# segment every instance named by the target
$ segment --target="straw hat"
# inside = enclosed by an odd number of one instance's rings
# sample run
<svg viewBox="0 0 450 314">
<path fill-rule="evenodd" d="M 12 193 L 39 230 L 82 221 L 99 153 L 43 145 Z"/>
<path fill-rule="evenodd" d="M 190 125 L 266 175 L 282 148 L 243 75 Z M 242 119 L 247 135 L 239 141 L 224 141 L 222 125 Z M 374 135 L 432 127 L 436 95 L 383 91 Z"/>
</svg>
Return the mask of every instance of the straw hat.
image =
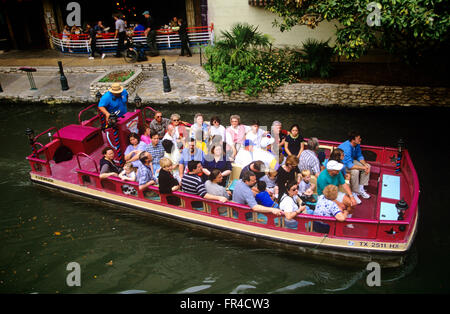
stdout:
<svg viewBox="0 0 450 314">
<path fill-rule="evenodd" d="M 121 92 L 125 89 L 118 83 L 112 83 L 111 88 L 107 90 L 114 94 L 118 94 L 123 93 Z"/>
</svg>

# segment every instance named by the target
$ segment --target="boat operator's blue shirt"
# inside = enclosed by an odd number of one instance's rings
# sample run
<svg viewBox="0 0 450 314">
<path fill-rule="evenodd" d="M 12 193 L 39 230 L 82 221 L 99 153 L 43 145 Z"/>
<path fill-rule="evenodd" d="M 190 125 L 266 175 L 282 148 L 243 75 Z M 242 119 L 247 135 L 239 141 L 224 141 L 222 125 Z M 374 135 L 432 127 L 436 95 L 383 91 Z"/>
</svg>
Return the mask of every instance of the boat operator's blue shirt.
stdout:
<svg viewBox="0 0 450 314">
<path fill-rule="evenodd" d="M 353 167 L 353 161 L 355 160 L 359 161 L 364 160 L 364 158 L 362 154 L 361 149 L 359 144 L 354 147 L 351 144 L 349 140 L 343 142 L 338 148 L 342 149 L 344 153 L 344 158 L 341 163 L 343 163 L 345 168 L 349 169 Z"/>
<path fill-rule="evenodd" d="M 105 108 L 110 114 L 115 113 L 116 113 L 118 117 L 122 117 L 126 112 L 127 114 L 127 108 L 128 92 L 124 89 L 119 97 L 116 98 L 110 91 L 107 91 L 100 99 L 98 107 L 105 107 Z"/>
</svg>

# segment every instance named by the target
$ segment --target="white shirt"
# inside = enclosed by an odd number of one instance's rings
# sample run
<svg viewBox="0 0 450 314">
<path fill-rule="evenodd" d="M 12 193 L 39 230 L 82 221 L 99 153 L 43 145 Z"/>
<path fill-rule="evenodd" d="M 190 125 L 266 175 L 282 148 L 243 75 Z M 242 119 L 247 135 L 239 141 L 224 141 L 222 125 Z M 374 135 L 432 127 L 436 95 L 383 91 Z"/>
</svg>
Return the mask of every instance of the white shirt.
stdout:
<svg viewBox="0 0 450 314">
<path fill-rule="evenodd" d="M 242 168 L 246 166 L 252 162 L 253 160 L 252 152 L 248 151 L 244 149 L 240 149 L 235 158 L 235 163 Z"/>
<path fill-rule="evenodd" d="M 293 197 L 287 196 L 289 195 L 284 194 L 279 205 L 279 208 L 285 212 L 294 212 L 298 210 L 299 208 L 297 204 L 297 200 L 298 196 L 296 195 Z"/>
</svg>

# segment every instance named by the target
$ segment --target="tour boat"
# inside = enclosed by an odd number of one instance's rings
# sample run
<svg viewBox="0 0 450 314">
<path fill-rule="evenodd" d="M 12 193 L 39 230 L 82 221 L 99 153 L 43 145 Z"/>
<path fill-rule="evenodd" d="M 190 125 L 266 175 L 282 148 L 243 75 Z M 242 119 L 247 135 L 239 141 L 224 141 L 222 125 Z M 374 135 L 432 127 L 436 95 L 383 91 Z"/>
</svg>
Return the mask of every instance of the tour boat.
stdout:
<svg viewBox="0 0 450 314">
<path fill-rule="evenodd" d="M 272 214 L 254 213 L 248 206 L 230 202 L 223 203 L 176 191 L 169 196 L 179 199 L 179 206 L 171 205 L 167 194 L 160 194 L 157 186 L 151 186 L 145 191 L 139 190 L 137 182 L 123 181 L 117 177 L 99 178 L 99 161 L 102 157 L 102 149 L 108 146 L 116 148 L 116 158 L 119 163 L 128 144 L 127 136 L 131 131 L 135 131 L 151 120 L 146 115 L 154 110 L 150 107 L 141 108 L 139 100 L 134 111 L 128 112 L 107 129 L 95 103 L 80 111 L 77 123 L 60 128 L 52 127 L 35 136 L 32 129 L 26 129 L 32 152 L 27 158 L 31 167 L 31 181 L 40 185 L 87 198 L 166 218 L 170 221 L 183 223 L 195 228 L 222 233 L 244 239 L 248 243 L 268 244 L 284 250 L 290 250 L 313 257 L 323 257 L 338 262 L 379 262 L 382 267 L 396 267 L 404 263 L 412 246 L 417 229 L 418 217 L 419 182 L 413 163 L 407 149 L 400 144 L 397 148 L 361 145 L 364 156 L 371 166 L 370 181 L 366 191 L 372 196 L 355 207 L 353 216 L 342 223 L 331 217 L 302 214 L 296 216 L 296 229 L 286 226 L 283 219 Z M 320 141 L 320 148 L 327 155 L 341 143 L 331 141 Z M 239 178 L 240 168 L 233 164 L 232 178 Z M 42 144 L 37 140 L 48 134 L 50 138 L 47 144 Z M 82 115 L 94 111 L 90 119 L 82 120 Z"/>
</svg>

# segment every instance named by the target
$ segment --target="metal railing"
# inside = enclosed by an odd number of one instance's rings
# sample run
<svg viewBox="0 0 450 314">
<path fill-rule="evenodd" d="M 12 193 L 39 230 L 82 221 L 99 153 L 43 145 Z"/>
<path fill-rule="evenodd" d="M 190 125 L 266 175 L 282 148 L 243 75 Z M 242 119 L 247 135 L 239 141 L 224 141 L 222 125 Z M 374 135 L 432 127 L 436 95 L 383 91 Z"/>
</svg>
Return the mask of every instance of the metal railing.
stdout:
<svg viewBox="0 0 450 314">
<path fill-rule="evenodd" d="M 51 40 L 55 48 L 65 53 L 71 53 L 86 54 L 91 52 L 88 35 L 86 34 L 77 34 L 65 35 L 54 32 L 51 35 Z M 206 45 L 214 41 L 214 28 L 212 23 L 210 26 L 188 27 L 189 46 L 192 47 Z M 177 49 L 181 47 L 181 42 L 178 33 L 175 31 L 164 29 L 157 30 L 157 46 L 159 50 Z M 118 44 L 118 39 L 114 37 L 114 33 L 103 33 L 97 35 L 97 39 L 96 46 L 104 52 L 115 52 Z M 135 43 L 140 43 L 144 45 L 144 49 L 148 49 L 146 38 L 143 31 L 128 31 L 127 35 L 131 37 Z"/>
</svg>

